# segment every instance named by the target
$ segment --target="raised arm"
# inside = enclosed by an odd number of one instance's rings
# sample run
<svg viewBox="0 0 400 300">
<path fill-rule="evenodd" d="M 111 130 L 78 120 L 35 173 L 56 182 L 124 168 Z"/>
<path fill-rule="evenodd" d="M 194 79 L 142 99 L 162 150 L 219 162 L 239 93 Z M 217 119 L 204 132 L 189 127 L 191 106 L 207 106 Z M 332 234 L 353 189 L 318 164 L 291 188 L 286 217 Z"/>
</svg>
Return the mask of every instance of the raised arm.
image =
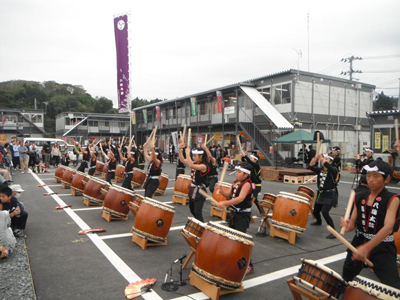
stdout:
<svg viewBox="0 0 400 300">
<path fill-rule="evenodd" d="M 217 165 L 217 161 L 216 160 L 212 155 L 208 148 L 205 144 L 202 144 L 202 147 L 203 149 L 206 153 L 208 158 L 212 163 L 213 166 Z"/>
</svg>

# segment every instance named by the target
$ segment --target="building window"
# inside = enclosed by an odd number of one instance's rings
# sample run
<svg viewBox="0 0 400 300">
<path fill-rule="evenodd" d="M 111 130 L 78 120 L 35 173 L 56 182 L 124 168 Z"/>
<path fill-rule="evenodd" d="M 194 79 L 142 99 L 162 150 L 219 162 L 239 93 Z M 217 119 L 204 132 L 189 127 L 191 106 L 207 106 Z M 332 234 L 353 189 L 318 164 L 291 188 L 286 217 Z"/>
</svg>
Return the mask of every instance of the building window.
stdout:
<svg viewBox="0 0 400 300">
<path fill-rule="evenodd" d="M 199 103 L 200 109 L 200 114 L 202 115 L 206 115 L 207 110 L 206 106 L 206 102 L 204 101 L 203 101 Z"/>
<path fill-rule="evenodd" d="M 89 126 L 92 127 L 97 127 L 98 125 L 98 121 L 89 121 Z"/>
<path fill-rule="evenodd" d="M 110 122 L 109 121 L 105 121 L 105 127 L 109 127 L 110 126 Z"/>
</svg>

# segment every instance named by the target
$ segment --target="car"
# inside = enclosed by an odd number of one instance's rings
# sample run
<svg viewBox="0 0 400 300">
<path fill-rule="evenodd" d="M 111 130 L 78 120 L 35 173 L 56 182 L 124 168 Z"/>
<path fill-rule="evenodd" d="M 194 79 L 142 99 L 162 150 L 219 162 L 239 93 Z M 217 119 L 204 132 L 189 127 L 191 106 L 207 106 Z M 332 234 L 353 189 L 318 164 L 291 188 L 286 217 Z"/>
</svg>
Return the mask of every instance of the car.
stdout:
<svg viewBox="0 0 400 300">
<path fill-rule="evenodd" d="M 76 160 L 76 156 L 74 153 L 74 146 L 69 144 L 65 141 L 61 139 L 51 138 L 34 138 L 28 137 L 30 138 L 24 138 L 24 143 L 27 142 L 29 143 L 34 142 L 37 148 L 37 153 L 41 153 L 43 146 L 45 142 L 49 142 L 51 147 L 57 142 L 60 146 L 61 150 L 66 144 L 68 147 L 68 151 L 70 158 L 72 161 Z M 82 160 L 82 155 L 79 155 L 78 159 Z"/>
</svg>

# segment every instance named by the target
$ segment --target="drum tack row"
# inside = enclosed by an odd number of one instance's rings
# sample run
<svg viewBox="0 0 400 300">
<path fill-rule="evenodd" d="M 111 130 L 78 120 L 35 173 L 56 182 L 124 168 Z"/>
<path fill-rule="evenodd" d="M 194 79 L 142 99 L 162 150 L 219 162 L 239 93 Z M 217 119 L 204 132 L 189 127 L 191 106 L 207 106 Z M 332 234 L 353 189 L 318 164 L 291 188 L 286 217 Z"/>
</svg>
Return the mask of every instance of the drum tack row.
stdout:
<svg viewBox="0 0 400 300">
<path fill-rule="evenodd" d="M 195 256 L 189 282 L 214 299 L 218 299 L 221 294 L 241 292 L 243 288 L 242 282 L 251 259 L 252 248 L 254 244 L 252 236 L 243 233 L 212 222 L 206 224 L 189 217 L 187 223 L 181 233 L 191 250 L 190 254 L 184 265 L 185 269 L 193 256 Z M 83 201 L 87 206 L 96 205 L 103 207 L 102 216 L 109 222 L 113 220 L 127 220 L 130 210 L 135 218 L 131 231 L 132 235 L 132 240 L 144 250 L 149 246 L 156 246 L 167 245 L 167 236 L 171 227 L 175 211 L 174 207 L 149 198 L 145 198 L 131 190 L 111 185 L 103 180 L 64 166 L 59 166 L 55 173 L 55 181 L 62 184 L 63 188 L 71 188 L 71 195 L 83 195 Z M 226 251 L 219 251 L 221 244 L 226 245 Z M 187 194 L 185 189 L 181 195 Z M 214 262 L 209 263 L 212 256 Z"/>
</svg>

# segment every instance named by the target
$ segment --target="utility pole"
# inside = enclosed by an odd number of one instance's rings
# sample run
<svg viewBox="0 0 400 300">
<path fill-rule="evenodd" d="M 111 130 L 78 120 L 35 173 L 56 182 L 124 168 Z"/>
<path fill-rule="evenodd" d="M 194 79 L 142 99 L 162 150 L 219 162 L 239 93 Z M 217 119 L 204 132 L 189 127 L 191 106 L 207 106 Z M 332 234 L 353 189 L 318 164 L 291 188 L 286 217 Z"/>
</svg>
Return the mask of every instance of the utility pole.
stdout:
<svg viewBox="0 0 400 300">
<path fill-rule="evenodd" d="M 362 71 L 360 70 L 354 70 L 353 67 L 353 60 L 362 60 L 362 57 L 349 56 L 351 57 L 344 58 L 343 57 L 341 61 L 347 63 L 345 62 L 349 62 L 350 64 L 350 66 L 349 71 L 341 72 L 340 76 L 341 75 L 349 75 L 350 78 L 349 78 L 351 82 L 353 79 L 352 74 L 355 73 L 362 73 Z"/>
<path fill-rule="evenodd" d="M 400 77 L 399 80 L 399 91 L 398 100 L 398 104 L 397 108 L 400 109 Z"/>
</svg>

